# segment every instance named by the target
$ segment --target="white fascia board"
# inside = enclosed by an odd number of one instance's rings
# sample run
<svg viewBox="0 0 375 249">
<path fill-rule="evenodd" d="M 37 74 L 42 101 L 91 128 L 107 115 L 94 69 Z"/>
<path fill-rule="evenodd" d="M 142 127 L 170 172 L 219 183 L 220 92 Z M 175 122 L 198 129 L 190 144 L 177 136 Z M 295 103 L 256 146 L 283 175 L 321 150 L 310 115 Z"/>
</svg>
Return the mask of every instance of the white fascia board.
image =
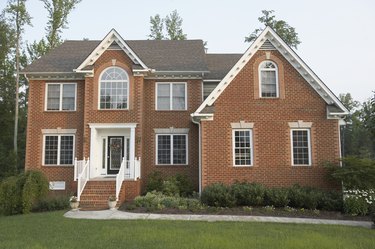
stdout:
<svg viewBox="0 0 375 249">
<path fill-rule="evenodd" d="M 104 38 L 100 43 L 84 61 L 77 69 L 74 70 L 78 71 L 82 70 L 85 66 L 90 65 L 92 65 L 108 48 L 112 43 L 114 41 L 116 41 L 122 49 L 129 57 L 135 64 L 139 64 L 145 69 L 147 69 L 147 67 L 140 59 L 133 50 L 129 47 L 125 41 L 118 33 L 115 29 L 112 29 Z"/>
<path fill-rule="evenodd" d="M 88 123 L 89 127 L 91 128 L 98 129 L 115 128 L 135 128 L 137 125 L 137 123 Z"/>
<path fill-rule="evenodd" d="M 202 111 L 206 105 L 211 106 L 226 88 L 249 61 L 252 57 L 259 49 L 264 42 L 268 39 L 274 46 L 302 76 L 324 100 L 328 104 L 335 104 L 342 109 L 344 114 L 348 114 L 349 112 L 345 107 L 324 83 L 319 78 L 300 58 L 270 27 L 266 27 L 258 37 L 245 52 L 243 55 L 223 79 L 222 79 L 218 85 L 194 113 L 198 113 Z M 315 82 L 317 86 L 314 87 Z"/>
</svg>

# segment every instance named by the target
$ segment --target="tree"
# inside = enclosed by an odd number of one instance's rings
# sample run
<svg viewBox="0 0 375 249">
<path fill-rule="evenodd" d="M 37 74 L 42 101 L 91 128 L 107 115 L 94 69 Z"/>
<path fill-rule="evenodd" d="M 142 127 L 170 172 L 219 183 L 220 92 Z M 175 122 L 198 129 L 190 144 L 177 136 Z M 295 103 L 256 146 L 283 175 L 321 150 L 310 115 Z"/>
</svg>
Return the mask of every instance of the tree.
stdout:
<svg viewBox="0 0 375 249">
<path fill-rule="evenodd" d="M 46 36 L 48 50 L 54 48 L 62 43 L 62 39 L 61 36 L 62 30 L 67 28 L 68 20 L 67 18 L 70 13 L 81 0 L 41 0 L 44 4 L 44 6 L 48 13 L 48 19 L 46 30 L 47 33 Z M 42 44 L 39 44 L 39 48 Z"/>
<path fill-rule="evenodd" d="M 157 14 L 153 17 L 151 15 L 150 19 L 150 23 L 151 25 L 150 29 L 151 33 L 149 36 L 152 40 L 162 40 L 164 39 L 163 30 L 164 23 L 164 19 L 160 18 L 160 16 L 161 15 Z"/>
<path fill-rule="evenodd" d="M 290 47 L 298 49 L 297 48 L 297 47 L 301 42 L 298 37 L 298 33 L 296 33 L 295 28 L 290 26 L 286 21 L 282 20 L 277 20 L 275 16 L 271 14 L 274 13 L 274 10 L 262 10 L 262 14 L 264 15 L 258 18 L 259 22 L 263 24 L 267 27 L 268 26 L 272 28 Z M 262 32 L 263 28 L 257 28 L 247 37 L 245 37 L 245 42 L 251 42 L 255 40 L 261 32 Z"/>
<path fill-rule="evenodd" d="M 26 0 L 9 0 L 8 5 L 6 11 L 10 16 L 10 20 L 14 27 L 16 39 L 15 41 L 16 43 L 15 48 L 16 46 L 16 56 L 15 54 L 16 62 L 16 73 L 15 104 L 14 127 L 14 135 L 13 139 L 14 151 L 15 155 L 17 155 L 18 133 L 18 122 L 19 116 L 18 118 L 19 110 L 19 89 L 20 79 L 19 75 L 20 67 L 20 46 L 22 37 L 21 37 L 24 30 L 24 25 L 31 25 L 31 18 L 26 9 L 25 4 Z"/>
<path fill-rule="evenodd" d="M 375 91 L 372 93 L 374 94 L 371 99 L 363 104 L 363 109 L 362 116 L 366 129 L 372 134 L 373 142 L 375 139 Z"/>
<path fill-rule="evenodd" d="M 148 37 L 155 40 L 185 40 L 187 39 L 187 35 L 183 33 L 182 26 L 183 19 L 178 14 L 177 10 L 174 10 L 173 12 L 168 15 L 164 18 L 160 18 L 160 14 L 156 14 L 153 18 L 151 15 L 150 20 L 150 25 L 151 23 L 150 32 L 151 32 L 149 36 Z"/>
</svg>

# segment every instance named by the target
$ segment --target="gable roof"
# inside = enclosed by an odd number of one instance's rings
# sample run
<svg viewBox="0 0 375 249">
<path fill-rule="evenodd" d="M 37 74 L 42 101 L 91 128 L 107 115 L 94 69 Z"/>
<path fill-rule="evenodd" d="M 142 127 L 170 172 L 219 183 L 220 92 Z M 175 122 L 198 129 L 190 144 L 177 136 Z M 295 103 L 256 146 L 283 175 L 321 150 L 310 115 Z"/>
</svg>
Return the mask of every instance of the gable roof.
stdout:
<svg viewBox="0 0 375 249">
<path fill-rule="evenodd" d="M 221 81 L 218 85 L 206 99 L 191 116 L 205 116 L 202 111 L 208 107 L 212 106 L 226 88 L 243 68 L 266 41 L 271 43 L 284 57 L 300 74 L 307 82 L 321 97 L 329 106 L 335 105 L 340 110 L 340 114 L 345 115 L 349 113 L 345 106 L 340 101 L 322 81 L 306 64 L 281 38 L 272 28 L 266 27 L 258 37 L 251 45 L 237 62 Z M 207 115 L 212 117 L 212 112 Z"/>
<path fill-rule="evenodd" d="M 183 40 L 179 41 L 163 40 L 119 40 L 116 35 L 115 31 L 111 31 L 102 41 L 96 40 L 66 41 L 58 47 L 52 50 L 47 54 L 36 60 L 21 71 L 24 73 L 73 73 L 76 68 L 77 72 L 91 69 L 93 64 L 106 49 L 112 45 L 112 42 L 116 42 L 120 49 L 128 48 L 125 53 L 133 55 L 134 68 L 139 69 L 143 69 L 147 64 L 147 68 L 163 72 L 175 71 L 182 72 L 207 72 L 208 69 L 206 65 L 204 48 L 202 40 Z M 121 48 L 121 43 L 125 43 L 126 45 Z"/>
<path fill-rule="evenodd" d="M 207 75 L 206 73 L 204 79 L 213 80 L 217 80 L 219 81 L 224 78 L 224 77 L 239 59 L 242 55 L 243 54 L 206 54 L 206 61 L 209 72 Z"/>
</svg>

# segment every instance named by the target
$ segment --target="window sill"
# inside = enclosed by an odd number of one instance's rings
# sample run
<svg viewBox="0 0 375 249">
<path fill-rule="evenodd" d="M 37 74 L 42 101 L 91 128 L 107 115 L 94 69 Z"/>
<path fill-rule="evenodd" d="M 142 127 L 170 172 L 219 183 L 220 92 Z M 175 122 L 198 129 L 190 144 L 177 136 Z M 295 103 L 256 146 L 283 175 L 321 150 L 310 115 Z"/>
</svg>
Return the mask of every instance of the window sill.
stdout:
<svg viewBox="0 0 375 249">
<path fill-rule="evenodd" d="M 70 165 L 42 165 L 42 167 L 74 167 L 74 165 L 72 164 Z"/>
<path fill-rule="evenodd" d="M 102 111 L 106 112 L 111 111 L 129 111 L 129 109 L 97 109 L 98 111 Z"/>
<path fill-rule="evenodd" d="M 255 166 L 252 165 L 233 165 L 233 168 L 251 168 Z"/>
<path fill-rule="evenodd" d="M 311 165 L 291 165 L 291 167 L 297 167 L 306 168 L 306 167 L 310 168 L 313 166 Z"/>
<path fill-rule="evenodd" d="M 154 111 L 161 112 L 186 112 L 189 110 L 156 110 Z"/>
<path fill-rule="evenodd" d="M 45 113 L 72 113 L 77 112 L 77 110 L 44 110 Z"/>
<path fill-rule="evenodd" d="M 157 164 L 154 166 L 159 167 L 165 167 L 163 166 L 170 167 L 181 167 L 188 166 L 188 164 Z"/>
</svg>

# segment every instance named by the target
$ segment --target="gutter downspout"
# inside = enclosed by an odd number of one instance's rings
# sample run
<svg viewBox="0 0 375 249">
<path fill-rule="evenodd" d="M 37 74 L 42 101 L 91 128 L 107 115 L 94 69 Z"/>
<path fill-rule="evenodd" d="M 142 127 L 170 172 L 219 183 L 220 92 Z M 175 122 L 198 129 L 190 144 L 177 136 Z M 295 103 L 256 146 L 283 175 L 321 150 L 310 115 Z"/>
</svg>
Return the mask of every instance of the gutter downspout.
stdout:
<svg viewBox="0 0 375 249">
<path fill-rule="evenodd" d="M 202 173 L 201 156 L 201 125 L 199 121 L 195 121 L 194 118 L 193 114 L 192 117 L 192 122 L 198 125 L 199 133 L 199 143 L 198 141 L 199 145 L 198 147 L 199 151 L 199 195 L 201 194 L 202 190 Z"/>
</svg>

